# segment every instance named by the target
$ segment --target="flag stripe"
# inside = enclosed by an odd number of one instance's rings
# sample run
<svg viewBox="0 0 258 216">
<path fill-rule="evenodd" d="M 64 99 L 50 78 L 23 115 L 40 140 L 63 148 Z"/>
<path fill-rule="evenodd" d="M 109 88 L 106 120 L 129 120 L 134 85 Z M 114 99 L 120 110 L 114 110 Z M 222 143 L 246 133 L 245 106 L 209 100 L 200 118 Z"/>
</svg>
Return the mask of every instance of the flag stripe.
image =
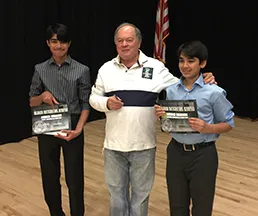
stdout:
<svg viewBox="0 0 258 216">
<path fill-rule="evenodd" d="M 165 39 L 168 37 L 169 33 L 169 25 L 168 6 L 168 0 L 159 0 L 158 7 L 157 6 L 156 21 L 155 35 L 154 44 L 154 58 L 156 58 L 165 63 L 165 54 L 166 48 Z"/>
</svg>

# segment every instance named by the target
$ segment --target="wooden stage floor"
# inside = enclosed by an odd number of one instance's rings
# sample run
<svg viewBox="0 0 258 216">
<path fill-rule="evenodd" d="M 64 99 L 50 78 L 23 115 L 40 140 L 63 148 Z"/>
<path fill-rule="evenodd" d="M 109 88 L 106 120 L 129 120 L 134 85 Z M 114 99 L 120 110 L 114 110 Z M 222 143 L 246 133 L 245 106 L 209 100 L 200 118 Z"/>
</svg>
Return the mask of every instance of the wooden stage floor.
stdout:
<svg viewBox="0 0 258 216">
<path fill-rule="evenodd" d="M 252 122 L 248 119 L 235 118 L 236 127 L 230 132 L 221 136 L 216 145 L 219 153 L 219 167 L 213 216 L 258 216 L 258 122 Z M 0 146 L 0 216 L 48 216 L 49 214 L 43 196 L 41 185 L 41 180 L 37 149 L 37 139 L 34 137 L 23 140 L 18 143 L 12 143 Z M 85 203 L 87 216 L 108 216 L 109 197 L 104 178 L 103 169 L 103 159 L 102 150 L 104 135 L 104 129 L 105 119 L 87 123 L 85 128 Z M 166 151 L 166 146 L 170 139 L 170 135 L 160 132 L 158 123 L 157 126 L 157 139 L 156 172 L 155 181 L 150 199 L 149 208 L 149 216 L 169 216 L 169 210 L 165 177 Z M 63 194 L 63 201 L 64 211 L 69 215 L 68 199 L 63 170 L 61 178 Z"/>
</svg>

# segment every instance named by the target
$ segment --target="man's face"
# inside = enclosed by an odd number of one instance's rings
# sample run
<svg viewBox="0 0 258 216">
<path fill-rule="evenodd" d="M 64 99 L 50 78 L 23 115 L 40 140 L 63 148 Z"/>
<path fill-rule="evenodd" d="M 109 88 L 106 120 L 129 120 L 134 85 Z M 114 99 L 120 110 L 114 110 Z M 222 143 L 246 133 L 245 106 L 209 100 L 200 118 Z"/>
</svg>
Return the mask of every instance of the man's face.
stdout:
<svg viewBox="0 0 258 216">
<path fill-rule="evenodd" d="M 181 72 L 183 77 L 187 79 L 197 79 L 199 76 L 201 68 L 204 68 L 206 64 L 206 61 L 203 61 L 201 64 L 198 58 L 194 57 L 195 58 L 191 58 L 184 56 L 182 53 L 179 58 L 179 66 L 180 72 Z"/>
<path fill-rule="evenodd" d="M 51 39 L 50 39 L 46 41 L 54 58 L 61 58 L 66 56 L 71 43 L 72 42 L 62 42 L 57 39 L 57 35 L 55 34 L 54 34 Z"/>
<path fill-rule="evenodd" d="M 140 47 L 141 42 L 137 40 L 135 30 L 132 26 L 122 26 L 118 31 L 116 36 L 115 41 L 117 52 L 121 59 L 122 60 L 130 61 L 131 60 L 138 56 L 138 50 Z"/>
</svg>

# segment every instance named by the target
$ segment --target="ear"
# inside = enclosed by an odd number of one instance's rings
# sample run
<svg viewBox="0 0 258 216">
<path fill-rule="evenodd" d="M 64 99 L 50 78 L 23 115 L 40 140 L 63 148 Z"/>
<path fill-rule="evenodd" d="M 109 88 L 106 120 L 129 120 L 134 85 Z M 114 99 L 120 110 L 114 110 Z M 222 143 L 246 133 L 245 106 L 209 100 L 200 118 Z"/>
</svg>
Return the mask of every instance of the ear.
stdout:
<svg viewBox="0 0 258 216">
<path fill-rule="evenodd" d="M 141 42 L 143 41 L 139 41 L 138 48 L 139 50 L 141 46 Z"/>
<path fill-rule="evenodd" d="M 49 40 L 46 40 L 46 42 L 48 46 L 49 47 L 50 47 L 50 43 Z"/>
<path fill-rule="evenodd" d="M 200 66 L 202 69 L 206 66 L 207 62 L 207 60 L 205 60 L 201 62 Z"/>
</svg>

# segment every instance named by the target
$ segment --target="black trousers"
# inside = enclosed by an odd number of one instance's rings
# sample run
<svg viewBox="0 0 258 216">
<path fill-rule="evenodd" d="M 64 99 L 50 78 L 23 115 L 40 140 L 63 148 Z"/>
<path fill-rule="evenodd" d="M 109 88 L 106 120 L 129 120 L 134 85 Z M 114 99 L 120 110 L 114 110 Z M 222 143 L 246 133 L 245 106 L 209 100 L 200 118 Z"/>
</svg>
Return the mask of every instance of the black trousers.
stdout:
<svg viewBox="0 0 258 216">
<path fill-rule="evenodd" d="M 189 152 L 187 152 L 175 145 L 175 140 L 172 139 L 167 148 L 167 160 L 166 175 L 169 199 L 170 211 L 171 216 L 190 216 L 190 201 L 192 201 L 192 216 L 212 216 L 212 211 L 215 191 L 215 187 L 218 164 L 218 157 L 215 144 Z"/>
<path fill-rule="evenodd" d="M 68 142 L 50 135 L 38 135 L 38 145 L 39 155 L 41 170 L 43 189 L 46 202 L 49 208 L 50 214 L 52 216 L 63 216 L 65 215 L 62 209 L 62 200 L 60 178 L 60 153 L 61 147 L 63 153 L 65 173 L 65 178 L 69 193 L 69 197 L 70 211 L 71 216 L 84 216 L 84 136 L 82 132 L 79 136 L 72 140 Z M 79 116 L 72 116 L 72 129 L 75 129 L 79 118 Z"/>
</svg>

